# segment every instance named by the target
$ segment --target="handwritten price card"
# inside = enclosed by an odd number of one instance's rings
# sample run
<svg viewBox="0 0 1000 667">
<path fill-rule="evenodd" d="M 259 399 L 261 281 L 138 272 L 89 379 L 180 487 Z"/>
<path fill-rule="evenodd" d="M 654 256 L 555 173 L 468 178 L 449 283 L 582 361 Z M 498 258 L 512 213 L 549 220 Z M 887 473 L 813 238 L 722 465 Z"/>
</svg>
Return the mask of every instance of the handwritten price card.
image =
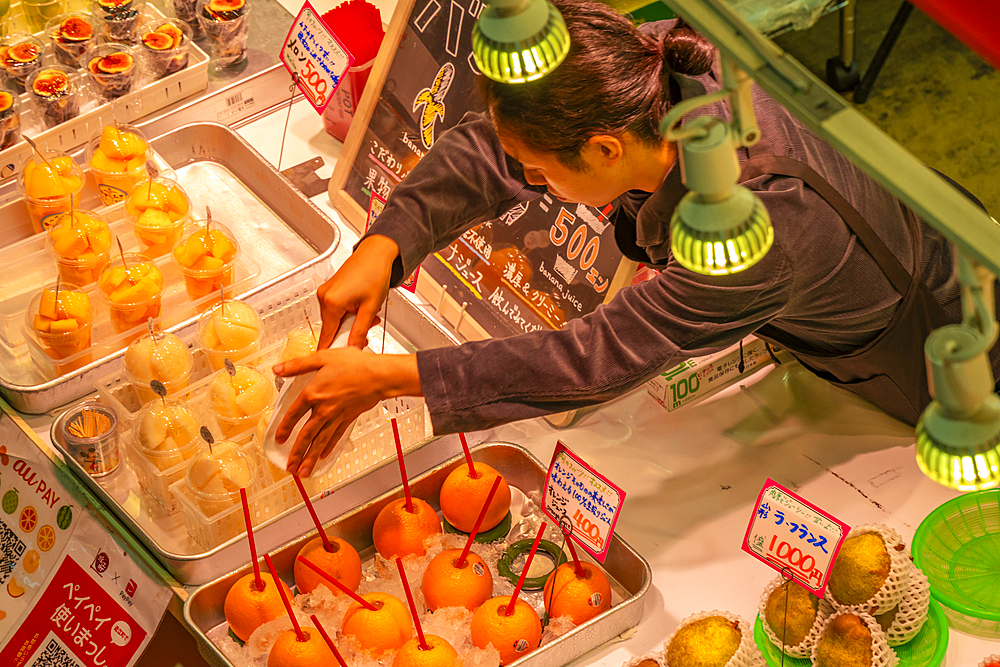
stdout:
<svg viewBox="0 0 1000 667">
<path fill-rule="evenodd" d="M 580 459 L 562 443 L 558 441 L 548 472 L 547 481 L 543 490 L 543 508 L 546 514 L 555 521 L 590 554 L 603 563 L 607 553 L 624 497 L 626 493 Z"/>
<path fill-rule="evenodd" d="M 315 110 L 322 114 L 347 70 L 353 63 L 353 58 L 327 27 L 307 0 L 298 14 L 285 40 L 279 57 L 291 75 L 297 78 L 298 86 Z"/>
<path fill-rule="evenodd" d="M 741 549 L 778 571 L 792 578 L 805 588 L 822 597 L 828 578 L 829 569 L 851 527 L 768 478 L 760 494 Z"/>
</svg>

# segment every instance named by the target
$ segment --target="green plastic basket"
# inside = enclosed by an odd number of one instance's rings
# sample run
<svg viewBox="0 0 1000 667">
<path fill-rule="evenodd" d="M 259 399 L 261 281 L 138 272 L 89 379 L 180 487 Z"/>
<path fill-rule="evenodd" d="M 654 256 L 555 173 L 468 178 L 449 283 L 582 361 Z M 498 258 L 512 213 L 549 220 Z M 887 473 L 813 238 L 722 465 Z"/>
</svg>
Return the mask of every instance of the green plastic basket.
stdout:
<svg viewBox="0 0 1000 667">
<path fill-rule="evenodd" d="M 905 644 L 893 648 L 899 658 L 899 667 L 938 667 L 942 664 L 947 650 L 949 635 L 947 620 L 940 605 L 931 600 L 927 621 L 915 638 Z M 782 652 L 769 639 L 762 625 L 762 619 L 758 616 L 755 624 L 754 637 L 757 644 L 763 653 L 769 667 L 811 667 L 811 661 L 807 659 L 798 659 L 785 656 L 782 664 Z"/>
<path fill-rule="evenodd" d="M 986 490 L 958 496 L 932 511 L 922 522 L 915 533 L 912 545 L 914 563 L 929 577 L 931 596 L 943 605 L 950 624 L 956 629 L 973 634 L 992 636 L 1000 635 L 1000 490 Z"/>
</svg>

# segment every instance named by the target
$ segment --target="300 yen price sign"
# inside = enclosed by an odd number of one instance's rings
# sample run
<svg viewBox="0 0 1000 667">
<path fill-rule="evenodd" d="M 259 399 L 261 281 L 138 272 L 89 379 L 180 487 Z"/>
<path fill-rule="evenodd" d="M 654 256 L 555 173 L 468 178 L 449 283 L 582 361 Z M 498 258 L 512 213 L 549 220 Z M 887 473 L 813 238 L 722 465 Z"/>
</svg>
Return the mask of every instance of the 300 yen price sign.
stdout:
<svg viewBox="0 0 1000 667">
<path fill-rule="evenodd" d="M 543 493 L 542 508 L 567 534 L 597 559 L 604 562 L 625 493 L 568 449 L 558 441 L 549 469 Z"/>
<path fill-rule="evenodd" d="M 805 588 L 821 596 L 828 580 L 829 569 L 851 527 L 768 478 L 759 496 L 741 549 L 783 574 L 792 578 Z"/>
<path fill-rule="evenodd" d="M 346 72 L 353 63 L 353 58 L 324 23 L 307 0 L 298 14 L 285 40 L 280 56 L 281 61 L 296 80 L 299 88 L 318 113 L 322 114 Z"/>
</svg>

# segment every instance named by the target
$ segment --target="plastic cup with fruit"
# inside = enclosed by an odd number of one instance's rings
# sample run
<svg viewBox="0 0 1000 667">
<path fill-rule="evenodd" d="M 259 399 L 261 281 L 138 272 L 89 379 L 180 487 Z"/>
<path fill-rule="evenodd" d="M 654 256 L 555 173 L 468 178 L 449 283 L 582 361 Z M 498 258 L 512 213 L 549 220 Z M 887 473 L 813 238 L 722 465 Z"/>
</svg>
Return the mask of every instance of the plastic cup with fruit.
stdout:
<svg viewBox="0 0 1000 667">
<path fill-rule="evenodd" d="M 202 348 L 208 356 L 211 367 L 216 370 L 224 369 L 226 357 L 236 363 L 258 351 L 263 328 L 260 316 L 252 306 L 238 300 L 227 300 L 212 307 L 200 316 L 197 328 L 198 339 Z"/>
<path fill-rule="evenodd" d="M 208 35 L 212 48 L 213 62 L 220 67 L 228 67 L 238 65 L 246 59 L 246 47 L 250 17 L 250 4 L 245 0 L 197 0 L 197 18 L 203 31 Z"/>
<path fill-rule="evenodd" d="M 78 68 L 87 64 L 81 60 L 84 54 L 95 42 L 96 32 L 96 21 L 88 14 L 81 11 L 61 15 L 49 20 L 45 27 L 45 33 L 50 37 L 53 47 L 53 54 L 59 63 L 70 67 Z"/>
<path fill-rule="evenodd" d="M 240 488 L 250 489 L 256 474 L 256 466 L 253 460 L 247 456 L 239 446 L 232 442 L 221 440 L 209 445 L 205 444 L 201 446 L 189 464 L 185 478 L 185 492 L 195 501 L 207 518 L 227 510 L 240 503 Z"/>
<path fill-rule="evenodd" d="M 98 281 L 98 287 L 103 298 L 109 308 L 111 320 L 117 333 L 122 333 L 145 323 L 151 318 L 159 317 L 164 283 L 162 273 L 155 263 L 135 253 L 126 253 L 113 258 L 110 264 L 101 274 Z"/>
<path fill-rule="evenodd" d="M 123 44 L 112 43 L 92 46 L 85 54 L 83 59 L 86 64 L 86 71 L 98 98 L 105 101 L 116 99 L 131 92 L 137 77 L 137 71 L 135 55 L 131 48 Z"/>
<path fill-rule="evenodd" d="M 51 225 L 53 217 L 57 214 L 68 212 L 71 207 L 71 197 L 78 204 L 84 181 L 82 170 L 68 153 L 42 150 L 42 157 L 30 152 L 21 166 L 18 178 L 19 191 L 24 198 L 34 231 L 38 233 L 47 230 Z"/>
<path fill-rule="evenodd" d="M 154 401 L 143 408 L 137 417 L 133 430 L 133 442 L 138 452 L 160 471 L 165 471 L 191 459 L 201 442 L 199 435 L 200 423 L 194 411 L 183 401 L 168 399 Z"/>
<path fill-rule="evenodd" d="M 145 0 L 90 0 L 90 12 L 99 22 L 102 34 L 111 41 L 121 43 L 135 43 L 138 36 L 138 29 L 145 5 Z"/>
<path fill-rule="evenodd" d="M 78 285 L 85 286 L 95 282 L 109 261 L 110 250 L 115 238 L 103 217 L 93 211 L 83 210 L 74 210 L 69 212 L 55 214 L 46 218 L 47 230 L 46 246 L 49 252 L 56 260 L 61 280 Z"/>
<path fill-rule="evenodd" d="M 279 357 L 279 361 L 283 363 L 291 359 L 309 356 L 316 352 L 318 343 L 318 326 L 309 323 L 300 325 L 289 332 L 286 337 L 281 351 Z"/>
<path fill-rule="evenodd" d="M 79 354 L 91 346 L 92 331 L 94 310 L 89 296 L 79 287 L 70 283 L 62 282 L 58 285 L 51 285 L 46 287 L 33 297 L 26 312 L 26 327 L 32 332 L 46 354 L 53 359 L 58 360 Z M 76 361 L 76 368 L 89 362 L 89 354 L 85 357 Z M 66 367 L 62 372 L 72 369 Z"/>
<path fill-rule="evenodd" d="M 148 257 L 157 257 L 171 252 L 180 239 L 186 223 L 190 221 L 190 200 L 183 188 L 174 180 L 163 176 L 138 182 L 129 193 L 125 202 L 126 215 L 131 222 L 137 238 L 145 248 L 144 255 Z"/>
<path fill-rule="evenodd" d="M 173 250 L 173 256 L 184 276 L 187 293 L 193 301 L 209 295 L 233 283 L 235 275 L 235 265 L 239 254 L 240 248 L 234 234 L 225 226 L 213 221 L 206 232 L 206 220 L 197 220 Z"/>
<path fill-rule="evenodd" d="M 193 364 L 193 356 L 187 346 L 179 337 L 168 333 L 155 332 L 143 336 L 132 342 L 126 350 L 124 362 L 124 374 L 126 379 L 133 387 L 141 402 L 145 404 L 156 399 L 157 395 L 150 387 L 150 382 L 154 380 L 161 382 L 164 386 L 168 395 L 177 394 L 188 386 Z"/>
<path fill-rule="evenodd" d="M 42 120 L 47 129 L 76 117 L 79 113 L 82 99 L 82 81 L 76 70 L 60 65 L 53 65 L 35 71 L 26 81 L 26 89 L 38 109 L 42 111 Z"/>
<path fill-rule="evenodd" d="M 7 149 L 20 139 L 20 99 L 18 95 L 6 90 L 0 90 L 0 150 Z"/>
<path fill-rule="evenodd" d="M 0 64 L 7 76 L 15 85 L 18 91 L 23 91 L 30 76 L 42 67 L 44 51 L 44 43 L 34 36 L 24 33 L 16 33 L 0 39 Z"/>
<path fill-rule="evenodd" d="M 218 371 L 209 384 L 209 406 L 225 438 L 231 438 L 255 427 L 262 418 L 266 410 L 272 407 L 275 391 L 272 383 L 265 374 L 250 366 L 235 366 L 235 373 L 231 376 L 227 370 Z"/>
<path fill-rule="evenodd" d="M 105 125 L 99 134 L 95 135 L 88 144 L 86 152 L 86 160 L 90 167 L 103 203 L 108 206 L 123 201 L 136 184 L 149 178 L 146 164 L 150 153 L 148 143 L 144 134 L 133 126 L 124 124 Z"/>
<path fill-rule="evenodd" d="M 139 32 L 146 65 L 154 79 L 158 79 L 181 70 L 187 66 L 189 57 L 188 47 L 193 37 L 191 27 L 181 19 L 157 18 L 144 21 Z"/>
</svg>

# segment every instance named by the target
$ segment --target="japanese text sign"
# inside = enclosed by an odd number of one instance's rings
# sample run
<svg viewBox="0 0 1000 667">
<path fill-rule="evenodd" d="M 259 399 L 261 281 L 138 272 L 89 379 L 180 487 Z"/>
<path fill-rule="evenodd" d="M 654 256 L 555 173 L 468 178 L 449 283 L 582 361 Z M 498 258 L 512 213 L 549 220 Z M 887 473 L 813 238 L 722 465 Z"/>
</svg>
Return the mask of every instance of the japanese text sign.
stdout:
<svg viewBox="0 0 1000 667">
<path fill-rule="evenodd" d="M 307 0 L 298 14 L 285 40 L 280 55 L 281 61 L 296 81 L 306 98 L 318 113 L 322 114 L 349 67 L 353 64 L 353 58 L 327 26 Z"/>
<path fill-rule="evenodd" d="M 603 563 L 608 551 L 616 522 L 626 493 L 580 459 L 561 442 L 557 442 L 543 491 L 542 507 L 546 514 L 555 521 L 590 554 Z"/>
<path fill-rule="evenodd" d="M 75 561 L 67 556 L 28 615 L 0 653 L 0 663 L 8 667 L 22 667 L 37 653 L 33 665 L 81 665 L 91 667 L 115 667 L 128 664 L 143 643 L 146 632 L 113 597 L 109 594 Z"/>
<path fill-rule="evenodd" d="M 386 199 L 380 195 L 373 189 L 371 194 L 365 228 L 366 232 L 377 219 L 386 206 Z M 412 293 L 416 292 L 417 277 L 421 268 L 418 266 L 411 275 L 406 278 L 400 285 L 400 289 L 405 289 Z"/>
<path fill-rule="evenodd" d="M 742 549 L 778 571 L 792 578 L 803 587 L 822 597 L 828 579 L 830 568 L 851 527 L 768 478 L 759 496 L 743 542 Z"/>
</svg>

